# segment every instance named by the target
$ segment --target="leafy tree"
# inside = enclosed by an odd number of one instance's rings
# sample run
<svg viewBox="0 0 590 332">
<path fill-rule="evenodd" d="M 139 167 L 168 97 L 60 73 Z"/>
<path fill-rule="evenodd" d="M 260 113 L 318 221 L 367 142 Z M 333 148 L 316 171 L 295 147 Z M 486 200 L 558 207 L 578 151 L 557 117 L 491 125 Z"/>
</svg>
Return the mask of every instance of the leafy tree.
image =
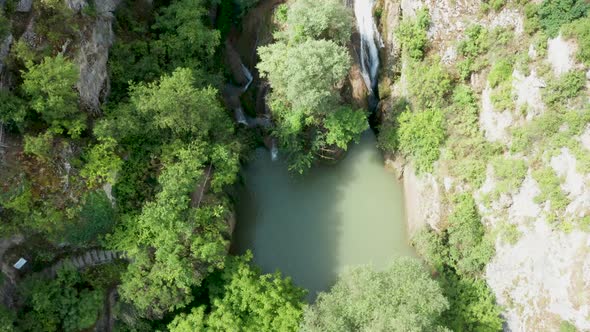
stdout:
<svg viewBox="0 0 590 332">
<path fill-rule="evenodd" d="M 79 74 L 73 63 L 64 58 L 61 54 L 53 58 L 49 57 L 45 57 L 41 63 L 36 65 L 30 64 L 27 71 L 22 73 L 23 81 L 22 88 L 31 99 L 31 107 L 40 114 L 43 118 L 50 126 L 51 131 L 59 133 L 66 129 L 69 135 L 75 137 L 79 136 L 86 126 L 85 121 L 85 115 L 78 110 L 78 95 L 74 87 L 78 79 Z"/>
<path fill-rule="evenodd" d="M 261 59 L 257 66 L 263 78 L 268 78 L 273 88 L 273 92 L 286 100 L 292 107 L 287 111 L 291 114 L 277 114 L 288 122 L 296 122 L 291 117 L 301 117 L 315 113 L 327 112 L 326 106 L 338 98 L 336 84 L 343 80 L 350 67 L 350 58 L 346 49 L 329 40 L 310 40 L 294 45 L 277 43 L 257 48 Z"/>
<path fill-rule="evenodd" d="M 16 319 L 16 314 L 11 310 L 3 305 L 0 305 L 0 332 L 14 332 L 15 328 L 14 324 Z"/>
<path fill-rule="evenodd" d="M 433 163 L 440 157 L 440 147 L 444 140 L 445 136 L 445 131 L 443 113 L 439 110 L 427 110 L 420 112 L 405 111 L 399 117 L 399 147 L 400 151 L 414 160 L 417 172 L 431 172 L 433 168 Z"/>
<path fill-rule="evenodd" d="M 587 15 L 590 8 L 590 5 L 584 0 L 544 0 L 538 8 L 538 14 L 541 26 L 550 37 L 555 37 L 559 32 L 560 27 L 565 24 Z"/>
<path fill-rule="evenodd" d="M 165 75 L 157 82 L 146 84 L 140 84 L 130 88 L 130 101 L 137 111 L 145 118 L 152 119 L 155 129 L 171 131 L 177 137 L 183 137 L 189 135 L 194 138 L 206 138 L 210 135 L 219 135 L 231 133 L 233 129 L 228 117 L 217 99 L 217 91 L 210 87 L 203 89 L 196 89 L 192 70 L 180 67 L 169 76 Z M 136 130 L 142 130 L 142 123 L 134 123 Z"/>
<path fill-rule="evenodd" d="M 154 201 L 149 202 L 144 205 L 140 215 L 127 217 L 109 240 L 116 249 L 126 251 L 133 261 L 122 278 L 121 293 L 122 298 L 134 304 L 144 316 L 152 318 L 161 318 L 165 312 L 184 307 L 192 300 L 191 287 L 199 286 L 205 275 L 212 270 L 223 266 L 227 243 L 225 239 L 227 211 L 225 202 L 213 203 L 197 208 L 190 207 L 190 194 L 202 181 L 206 181 L 204 170 L 208 155 L 204 143 L 194 143 L 187 146 L 169 146 L 170 151 L 165 158 L 166 166 L 158 178 L 161 188 Z M 237 164 L 237 158 L 232 156 L 232 160 L 223 161 Z M 221 179 L 235 180 L 224 174 Z"/>
<path fill-rule="evenodd" d="M 56 279 L 51 281 L 37 277 L 30 277 L 18 287 L 25 301 L 25 308 L 22 315 L 18 321 L 18 327 L 23 330 L 38 331 L 77 331 L 89 328 L 97 321 L 99 312 L 102 311 L 104 291 L 100 289 L 92 289 L 84 287 L 84 283 L 77 271 L 72 267 L 67 266 L 58 271 Z"/>
<path fill-rule="evenodd" d="M 86 178 L 88 187 L 92 188 L 102 184 L 103 183 L 114 183 L 117 172 L 120 170 L 122 161 L 116 154 L 115 150 L 117 143 L 113 138 L 105 138 L 98 144 L 89 149 L 86 158 L 86 162 L 80 173 L 82 177 Z"/>
<path fill-rule="evenodd" d="M 302 316 L 303 304 L 302 300 L 305 291 L 293 285 L 289 278 L 282 279 L 280 272 L 261 275 L 259 271 L 249 263 L 252 257 L 250 252 L 241 257 L 228 257 L 225 267 L 220 273 L 219 279 L 210 286 L 211 309 L 207 311 L 204 306 L 193 308 L 189 314 L 182 314 L 176 317 L 168 327 L 173 332 L 184 332 L 204 330 L 211 331 L 297 331 Z"/>
<path fill-rule="evenodd" d="M 180 67 L 190 68 L 195 72 L 204 66 L 210 65 L 214 55 L 220 42 L 220 35 L 219 31 L 207 27 L 204 22 L 209 12 L 207 1 L 203 0 L 177 0 L 172 2 L 169 6 L 163 8 L 157 17 L 153 28 L 160 32 L 159 39 L 155 40 L 152 48 L 164 53 L 167 59 L 165 66 L 171 70 Z"/>
<path fill-rule="evenodd" d="M 337 146 L 342 149 L 346 150 L 348 145 L 352 141 L 358 141 L 361 133 L 368 129 L 369 126 L 366 113 L 360 110 L 355 111 L 348 107 L 343 107 L 335 112 L 329 114 L 326 118 L 324 125 L 327 130 L 326 139 L 326 143 Z"/>
<path fill-rule="evenodd" d="M 285 33 L 289 41 L 296 42 L 303 42 L 308 39 L 320 39 L 331 40 L 344 47 L 350 40 L 353 27 L 353 18 L 351 10 L 344 5 L 342 1 L 336 0 L 326 0 L 319 2 L 311 0 L 297 0 L 292 3 L 289 8 L 286 21 L 287 29 Z"/>
<path fill-rule="evenodd" d="M 376 271 L 368 267 L 357 268 L 342 275 L 329 292 L 320 294 L 314 305 L 310 306 L 305 313 L 302 331 L 428 331 L 443 330 L 436 324 L 442 312 L 448 308 L 448 303 L 436 281 L 432 280 L 419 261 L 407 258 L 397 258 L 385 271 Z"/>
</svg>

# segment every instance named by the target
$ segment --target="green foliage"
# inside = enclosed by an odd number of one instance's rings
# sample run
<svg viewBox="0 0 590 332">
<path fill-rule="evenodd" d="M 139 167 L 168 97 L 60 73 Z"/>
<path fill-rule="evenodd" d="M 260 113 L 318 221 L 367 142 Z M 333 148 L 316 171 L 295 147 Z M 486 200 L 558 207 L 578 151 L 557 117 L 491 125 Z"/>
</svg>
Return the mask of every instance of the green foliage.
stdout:
<svg viewBox="0 0 590 332">
<path fill-rule="evenodd" d="M 130 101 L 139 113 L 145 118 L 152 119 L 155 129 L 171 131 L 177 137 L 183 137 L 187 135 L 197 138 L 204 138 L 216 134 L 227 133 L 233 130 L 228 118 L 217 99 L 217 91 L 210 87 L 203 89 L 196 89 L 193 73 L 190 69 L 180 68 L 174 71 L 171 76 L 165 75 L 157 82 L 132 86 L 130 90 Z M 136 130 L 146 130 L 139 123 Z"/>
<path fill-rule="evenodd" d="M 360 267 L 343 274 L 329 292 L 320 294 L 315 303 L 306 310 L 302 327 L 303 331 L 432 331 L 440 329 L 437 322 L 442 312 L 448 308 L 448 302 L 442 294 L 439 285 L 431 279 L 419 261 L 407 258 L 396 258 L 385 271 L 376 271 L 369 267 Z"/>
<path fill-rule="evenodd" d="M 497 87 L 500 83 L 512 80 L 511 79 L 513 70 L 513 66 L 511 62 L 503 59 L 504 60 L 500 60 L 493 65 L 488 76 L 488 80 L 492 88 Z"/>
<path fill-rule="evenodd" d="M 585 85 L 585 76 L 583 72 L 575 71 L 564 74 L 556 79 L 551 80 L 547 83 L 547 87 L 543 91 L 543 99 L 546 104 L 551 107 L 560 107 L 567 104 L 570 99 L 575 98 L 584 87 Z"/>
<path fill-rule="evenodd" d="M 302 314 L 304 290 L 294 286 L 289 278 L 283 279 L 279 272 L 261 275 L 259 271 L 250 265 L 251 253 L 247 253 L 244 257 L 228 257 L 224 270 L 220 272 L 218 280 L 210 286 L 209 296 L 211 301 L 211 308 L 207 309 L 203 306 L 193 308 L 189 314 L 179 314 L 168 326 L 171 332 L 216 331 L 297 331 Z"/>
<path fill-rule="evenodd" d="M 346 150 L 349 143 L 353 141 L 358 142 L 361 133 L 365 131 L 369 127 L 366 113 L 361 110 L 353 110 L 348 107 L 343 107 L 331 113 L 327 116 L 324 124 L 327 131 L 326 138 L 326 142 L 331 145 L 335 145 L 342 149 Z"/>
<path fill-rule="evenodd" d="M 0 332 L 14 332 L 15 328 L 14 324 L 16 319 L 16 314 L 11 310 L 3 305 L 0 305 Z"/>
<path fill-rule="evenodd" d="M 459 43 L 457 50 L 464 57 L 473 59 L 487 52 L 489 48 L 488 32 L 483 26 L 479 25 L 473 25 L 466 28 L 465 33 L 467 38 Z"/>
<path fill-rule="evenodd" d="M 25 135 L 24 140 L 24 152 L 35 156 L 41 160 L 46 161 L 51 157 L 51 153 L 53 150 L 53 136 L 48 130 L 47 132 L 34 136 Z"/>
<path fill-rule="evenodd" d="M 410 20 L 404 19 L 400 24 L 396 33 L 398 39 L 404 52 L 414 60 L 419 60 L 423 59 L 426 49 L 428 40 L 427 31 L 430 25 L 430 16 L 428 10 L 424 8 L 417 10 L 415 20 Z"/>
<path fill-rule="evenodd" d="M 4 12 L 1 8 L 0 11 L 0 42 L 4 40 L 4 39 L 10 32 L 11 27 L 10 22 L 10 20 L 6 17 L 5 16 Z"/>
<path fill-rule="evenodd" d="M 575 325 L 568 321 L 562 321 L 560 324 L 559 332 L 578 332 L 578 330 Z"/>
<path fill-rule="evenodd" d="M 160 13 L 156 18 L 156 22 L 152 27 L 159 33 L 159 39 L 153 42 L 152 48 L 166 55 L 166 60 L 162 65 L 170 71 L 180 67 L 189 68 L 195 72 L 205 66 L 210 65 L 214 55 L 220 43 L 220 35 L 219 31 L 208 28 L 205 24 L 205 19 L 209 13 L 209 9 L 205 0 L 177 0 L 172 2 L 169 6 L 163 8 Z"/>
<path fill-rule="evenodd" d="M 449 250 L 442 236 L 441 236 L 428 227 L 423 227 L 411 238 L 411 243 L 419 255 L 428 265 L 436 270 L 441 271 L 446 264 L 448 264 L 449 256 Z"/>
<path fill-rule="evenodd" d="M 494 254 L 494 245 L 484 238 L 485 231 L 483 226 L 473 197 L 467 194 L 461 194 L 456 197 L 454 208 L 448 219 L 449 226 L 447 227 L 450 265 L 454 267 L 459 275 L 476 275 L 480 273 Z"/>
<path fill-rule="evenodd" d="M 540 190 L 541 191 L 534 199 L 536 203 L 541 203 L 546 201 L 550 202 L 552 211 L 561 211 L 566 208 L 570 201 L 561 189 L 561 181 L 551 167 L 545 167 L 534 171 L 533 174 L 534 179 L 538 182 Z"/>
<path fill-rule="evenodd" d="M 504 81 L 496 88 L 492 92 L 490 98 L 493 106 L 496 111 L 510 110 L 514 108 L 514 101 L 515 95 L 513 94 L 511 81 Z"/>
<path fill-rule="evenodd" d="M 410 64 L 407 73 L 408 88 L 412 103 L 417 109 L 436 108 L 441 108 L 446 104 L 448 95 L 451 91 L 451 78 L 439 61 L 436 59 L 423 62 L 415 63 Z"/>
<path fill-rule="evenodd" d="M 115 212 L 110 201 L 102 190 L 87 193 L 84 198 L 79 212 L 77 216 L 77 221 L 66 228 L 64 236 L 66 241 L 79 245 L 84 245 L 92 243 L 96 243 L 99 238 L 105 234 L 109 233 L 113 228 L 116 218 Z"/>
<path fill-rule="evenodd" d="M 325 0 L 320 2 L 311 0 L 295 0 L 289 7 L 286 21 L 287 29 L 285 33 L 289 41 L 297 43 L 305 42 L 308 39 L 320 39 L 331 40 L 340 45 L 345 46 L 349 43 L 353 27 L 353 18 L 351 10 L 344 5 L 342 1 L 336 0 Z"/>
<path fill-rule="evenodd" d="M 85 156 L 86 162 L 80 173 L 86 180 L 89 188 L 93 188 L 101 185 L 104 183 L 109 183 L 111 184 L 115 182 L 116 174 L 120 170 L 122 162 L 120 158 L 116 155 L 115 150 L 117 143 L 113 138 L 105 138 L 88 150 L 86 157 Z"/>
<path fill-rule="evenodd" d="M 544 0 L 538 8 L 537 15 L 539 16 L 540 24 L 549 37 L 554 37 L 558 35 L 561 26 L 587 15 L 590 8 L 590 4 L 584 0 Z"/>
<path fill-rule="evenodd" d="M 158 178 L 161 188 L 154 201 L 145 204 L 139 216 L 125 218 L 121 226 L 108 240 L 117 250 L 124 250 L 133 260 L 128 270 L 122 277 L 120 292 L 122 298 L 134 304 L 143 316 L 154 318 L 162 317 L 165 313 L 185 306 L 192 301 L 191 287 L 199 286 L 206 273 L 223 266 L 226 244 L 224 235 L 227 230 L 225 220 L 228 214 L 227 210 L 222 202 L 196 208 L 197 203 L 190 204 L 190 193 L 210 174 L 204 171 L 207 154 L 203 143 L 194 143 L 187 146 L 169 146 L 170 151 L 166 157 L 166 166 Z"/>
<path fill-rule="evenodd" d="M 449 300 L 450 308 L 442 314 L 442 320 L 447 327 L 453 331 L 462 331 L 495 332 L 502 331 L 503 320 L 500 315 L 502 310 L 495 304 L 495 298 L 491 290 L 483 279 L 461 278 L 454 274 L 449 272 L 444 272 L 440 279 L 441 286 L 444 294 Z"/>
<path fill-rule="evenodd" d="M 515 159 L 497 158 L 492 161 L 492 165 L 494 169 L 494 175 L 497 180 L 496 189 L 500 192 L 509 192 L 518 190 L 521 184 L 526 176 L 528 168 L 524 160 L 520 159 Z"/>
<path fill-rule="evenodd" d="M 399 117 L 399 150 L 406 155 L 411 157 L 415 164 L 417 172 L 431 172 L 433 169 L 433 163 L 440 157 L 440 148 L 445 138 L 445 130 L 443 113 L 439 110 L 427 110 L 420 112 L 405 111 Z"/>
<path fill-rule="evenodd" d="M 56 280 L 48 280 L 38 277 L 30 277 L 18 286 L 25 302 L 25 307 L 18 321 L 18 329 L 33 331 L 77 331 L 89 328 L 95 323 L 103 306 L 104 291 L 100 289 L 91 289 L 86 286 L 77 271 L 70 267 L 59 269 Z"/>
<path fill-rule="evenodd" d="M 326 105 L 334 101 L 338 95 L 335 87 L 337 83 L 344 79 L 350 67 L 350 56 L 345 48 L 327 40 L 308 40 L 299 44 L 290 46 L 281 42 L 258 48 L 259 55 L 261 59 L 257 66 L 263 77 L 269 80 L 273 88 L 273 93 L 283 98 L 291 105 L 290 114 L 277 114 L 280 119 L 289 123 L 296 122 L 292 117 L 298 117 L 316 112 L 326 112 Z"/>
<path fill-rule="evenodd" d="M 566 38 L 575 38 L 577 42 L 578 48 L 576 56 L 579 61 L 590 67 L 590 17 L 585 18 L 579 19 L 562 27 L 562 32 Z"/>
<path fill-rule="evenodd" d="M 71 137 L 78 137 L 86 127 L 85 118 L 85 114 L 78 110 L 78 95 L 74 87 L 78 79 L 79 74 L 77 69 L 73 63 L 65 58 L 60 54 L 54 58 L 46 57 L 40 64 L 36 65 L 32 64 L 28 67 L 28 71 L 22 73 L 23 81 L 22 88 L 31 99 L 31 108 L 40 114 L 45 121 L 50 125 L 50 130 L 56 133 L 61 133 L 65 127 Z"/>
<path fill-rule="evenodd" d="M 27 112 L 26 103 L 21 99 L 12 93 L 8 91 L 4 90 L 0 90 L 0 122 L 9 125 L 19 128 L 22 131 L 24 128 L 25 121 L 25 117 Z"/>
</svg>

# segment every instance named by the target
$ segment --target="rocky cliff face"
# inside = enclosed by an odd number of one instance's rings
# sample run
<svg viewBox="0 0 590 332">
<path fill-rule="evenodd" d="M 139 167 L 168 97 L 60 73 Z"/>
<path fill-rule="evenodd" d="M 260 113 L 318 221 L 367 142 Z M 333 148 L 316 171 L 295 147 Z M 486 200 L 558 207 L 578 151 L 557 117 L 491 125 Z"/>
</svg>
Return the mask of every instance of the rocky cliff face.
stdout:
<svg viewBox="0 0 590 332">
<path fill-rule="evenodd" d="M 78 15 L 87 8 L 89 13 L 81 15 L 79 32 L 75 39 L 67 39 L 61 48 L 61 52 L 71 56 L 80 67 L 80 76 L 77 88 L 80 94 L 81 105 L 86 110 L 95 114 L 100 112 L 100 106 L 105 100 L 109 92 L 109 84 L 107 68 L 108 55 L 114 39 L 114 34 L 112 28 L 112 23 L 114 19 L 113 12 L 121 0 L 94 0 L 91 4 L 85 0 L 65 0 L 68 7 Z M 13 20 L 26 20 L 24 31 L 20 36 L 16 36 L 16 40 L 23 40 L 32 48 L 44 47 L 45 43 L 35 32 L 37 15 L 32 0 L 20 0 L 16 5 L 16 16 Z M 4 63 L 15 38 L 12 34 L 0 40 L 0 88 L 6 88 L 9 84 L 9 79 Z M 24 25 L 20 21 L 17 25 Z"/>
<path fill-rule="evenodd" d="M 114 38 L 114 34 L 112 28 L 112 23 L 114 18 L 113 13 L 120 1 L 121 0 L 96 0 L 94 3 L 96 14 L 93 20 L 89 21 L 80 32 L 83 37 L 80 42 L 80 46 L 75 59 L 80 67 L 80 78 L 77 85 L 80 95 L 81 105 L 89 111 L 93 113 L 99 113 L 101 103 L 103 103 L 108 95 L 110 89 L 107 70 L 107 65 L 109 50 L 112 45 Z M 67 0 L 68 6 L 73 10 L 79 12 L 85 7 L 90 5 L 84 0 Z"/>
<path fill-rule="evenodd" d="M 484 184 L 475 190 L 466 188 L 445 169 L 444 163 L 438 162 L 433 173 L 419 176 L 414 173 L 412 166 L 392 157 L 389 163 L 403 169 L 409 227 L 414 230 L 428 223 L 435 229 L 444 222 L 447 209 L 444 203 L 446 193 L 470 190 L 475 196 L 488 233 L 500 232 L 508 226 L 521 235 L 509 242 L 499 236 L 496 241 L 496 255 L 486 268 L 486 278 L 504 311 L 508 331 L 557 331 L 562 321 L 569 321 L 581 330 L 590 330 L 590 234 L 579 227 L 569 226 L 590 215 L 590 175 L 579 157 L 590 153 L 590 124 L 585 124 L 586 128 L 581 135 L 572 135 L 570 143 L 563 142 L 551 148 L 534 141 L 524 152 L 510 152 L 514 131 L 527 126 L 547 112 L 547 107 L 542 97 L 549 82 L 540 72 L 551 71 L 556 80 L 573 71 L 588 71 L 587 67 L 575 60 L 576 43 L 560 36 L 548 40 L 546 52 L 539 52 L 524 32 L 524 13 L 518 8 L 505 8 L 498 12 L 483 12 L 480 2 L 460 0 L 382 0 L 380 4 L 381 12 L 381 29 L 387 46 L 382 55 L 386 58 L 381 84 L 388 85 L 392 95 L 381 102 L 384 112 L 391 112 L 391 103 L 406 96 L 404 66 L 400 57 L 394 31 L 402 18 L 414 16 L 418 8 L 428 8 L 432 20 L 428 33 L 430 54 L 437 55 L 447 69 L 456 66 L 458 61 L 457 42 L 466 38 L 465 31 L 471 24 L 480 24 L 486 28 L 507 27 L 520 42 L 518 54 L 527 54 L 530 59 L 529 72 L 513 69 L 511 80 L 512 107 L 498 110 L 493 101 L 494 89 L 490 86 L 485 69 L 471 76 L 470 85 L 477 95 L 479 107 L 479 127 L 486 140 L 504 148 L 503 157 L 522 160 L 528 169 L 526 177 L 518 187 L 486 202 L 488 198 L 500 185 L 490 163 Z M 558 187 L 568 200 L 563 211 L 557 212 L 549 199 L 543 202 L 535 199 L 541 191 L 541 185 L 533 175 L 534 168 L 547 167 L 555 172 L 560 182 Z M 589 80 L 581 95 L 590 101 Z M 560 226 L 548 219 L 556 215 Z M 563 134 L 569 130 L 567 126 L 560 129 Z M 396 70 L 401 73 L 401 77 L 395 77 Z"/>
</svg>

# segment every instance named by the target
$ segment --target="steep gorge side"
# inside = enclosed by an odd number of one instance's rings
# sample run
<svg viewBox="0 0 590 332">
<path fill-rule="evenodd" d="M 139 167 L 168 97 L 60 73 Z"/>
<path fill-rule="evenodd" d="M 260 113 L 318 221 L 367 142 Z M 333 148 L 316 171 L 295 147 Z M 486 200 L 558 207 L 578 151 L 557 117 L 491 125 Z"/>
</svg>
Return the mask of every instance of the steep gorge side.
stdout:
<svg viewBox="0 0 590 332">
<path fill-rule="evenodd" d="M 570 324 L 581 330 L 590 330 L 590 266 L 588 222 L 590 217 L 590 172 L 588 164 L 590 128 L 588 115 L 590 76 L 589 66 L 575 56 L 581 47 L 575 37 L 559 34 L 553 37 L 529 31 L 524 5 L 511 2 L 495 10 L 475 1 L 382 0 L 376 12 L 381 18 L 381 29 L 386 43 L 380 86 L 382 100 L 380 108 L 385 122 L 393 121 L 404 108 L 397 107 L 401 101 L 409 101 L 414 112 L 420 112 L 420 107 L 412 103 L 417 94 L 412 89 L 415 67 L 403 52 L 396 31 L 403 20 L 415 20 L 418 11 L 426 7 L 429 17 L 425 63 L 440 63 L 455 87 L 444 92 L 444 102 L 439 105 L 446 117 L 446 142 L 440 148 L 440 155 L 431 172 L 418 172 L 412 159 L 390 151 L 387 163 L 403 176 L 409 231 L 414 234 L 427 225 L 436 231 L 447 228 L 453 207 L 452 198 L 461 192 L 474 196 L 487 238 L 494 242 L 495 254 L 487 265 L 484 276 L 502 308 L 508 329 L 514 331 L 553 331 Z M 456 132 L 461 128 L 453 114 L 466 107 L 456 104 L 457 86 L 472 91 L 477 105 L 474 122 L 485 149 L 465 152 L 456 147 L 471 142 Z M 492 40 L 486 48 L 469 60 L 464 45 L 475 40 L 476 47 L 484 37 Z M 461 70 L 468 60 L 476 63 L 465 77 Z M 496 78 L 501 71 L 504 78 Z M 562 93 L 569 88 L 572 93 Z"/>
</svg>

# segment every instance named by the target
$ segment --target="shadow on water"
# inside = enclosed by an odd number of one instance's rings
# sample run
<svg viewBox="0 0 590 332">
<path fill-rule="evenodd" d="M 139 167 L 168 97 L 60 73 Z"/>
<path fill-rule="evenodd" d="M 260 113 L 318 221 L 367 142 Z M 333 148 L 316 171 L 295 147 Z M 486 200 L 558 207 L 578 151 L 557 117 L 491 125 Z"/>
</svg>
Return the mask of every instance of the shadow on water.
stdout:
<svg viewBox="0 0 590 332">
<path fill-rule="evenodd" d="M 329 289 L 339 273 L 351 265 L 367 264 L 372 263 L 377 267 L 384 266 L 396 254 L 411 255 L 405 232 L 400 185 L 392 174 L 387 173 L 383 168 L 383 161 L 375 146 L 375 139 L 371 131 L 364 134 L 360 144 L 352 147 L 345 159 L 336 165 L 315 167 L 303 176 L 291 175 L 282 161 L 271 162 L 268 150 L 260 149 L 256 151 L 256 158 L 243 169 L 245 187 L 241 191 L 237 205 L 237 221 L 232 252 L 241 253 L 248 249 L 253 250 L 255 262 L 266 272 L 274 272 L 277 268 L 285 275 L 292 277 L 295 283 L 309 290 L 308 301 L 314 301 L 317 292 Z"/>
</svg>

